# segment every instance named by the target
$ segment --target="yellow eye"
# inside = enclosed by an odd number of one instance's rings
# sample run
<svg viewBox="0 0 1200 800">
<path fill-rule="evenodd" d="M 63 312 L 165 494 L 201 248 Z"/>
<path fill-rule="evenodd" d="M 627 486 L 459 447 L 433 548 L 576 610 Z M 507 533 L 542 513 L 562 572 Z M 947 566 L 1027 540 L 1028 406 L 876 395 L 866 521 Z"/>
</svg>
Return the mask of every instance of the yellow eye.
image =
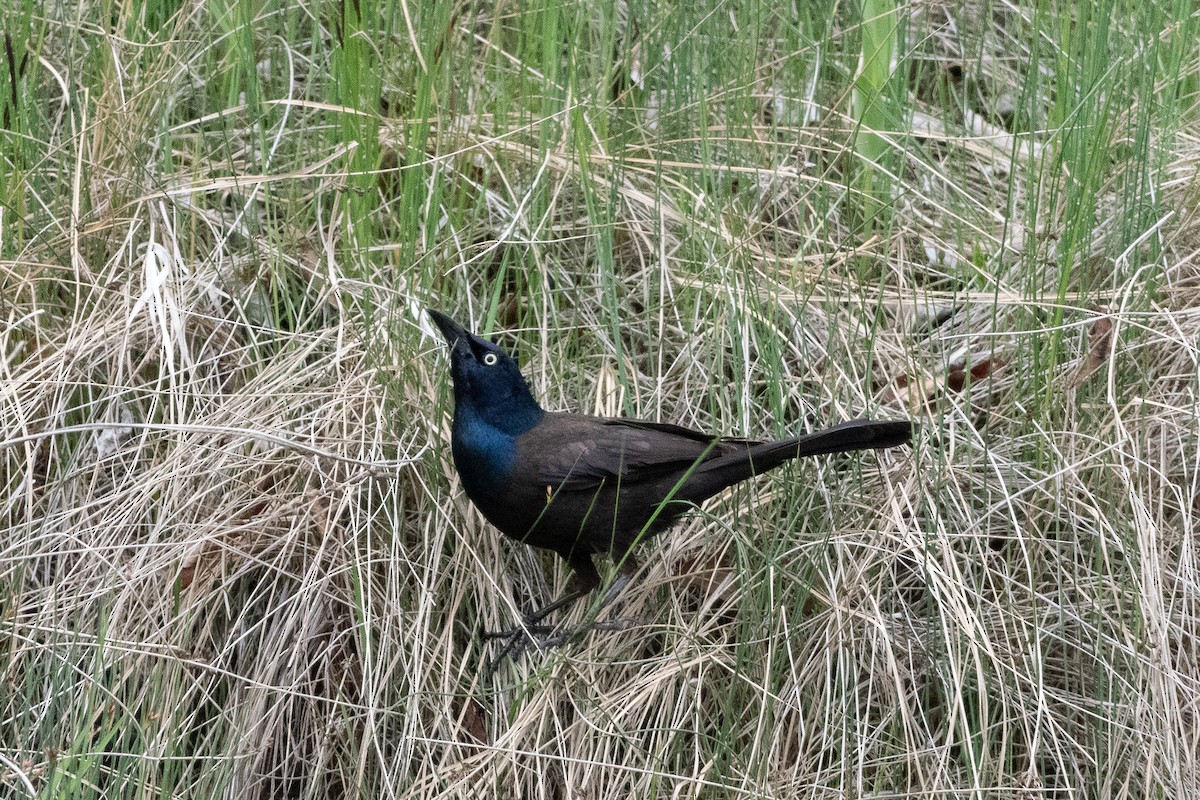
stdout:
<svg viewBox="0 0 1200 800">
<path fill-rule="evenodd" d="M 497 354 L 491 352 L 487 352 L 483 357 L 483 363 L 488 366 L 493 366 L 498 363 L 498 358 Z"/>
</svg>

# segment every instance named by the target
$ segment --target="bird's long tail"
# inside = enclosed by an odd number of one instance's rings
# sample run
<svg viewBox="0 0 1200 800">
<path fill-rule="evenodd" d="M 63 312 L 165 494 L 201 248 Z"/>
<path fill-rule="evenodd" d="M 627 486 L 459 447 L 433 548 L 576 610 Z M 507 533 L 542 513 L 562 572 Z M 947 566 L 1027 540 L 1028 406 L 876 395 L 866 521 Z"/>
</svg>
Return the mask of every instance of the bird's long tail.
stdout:
<svg viewBox="0 0 1200 800">
<path fill-rule="evenodd" d="M 752 450 L 752 457 L 756 462 L 769 460 L 772 454 L 779 453 L 777 464 L 791 458 L 870 449 L 883 449 L 910 443 L 914 425 L 908 420 L 892 421 L 875 421 L 860 419 L 840 424 L 821 431 L 787 440 L 768 443 Z"/>
<path fill-rule="evenodd" d="M 889 448 L 909 443 L 913 433 L 913 423 L 907 420 L 881 421 L 859 419 L 843 423 L 821 431 L 789 439 L 753 444 L 742 452 L 728 454 L 703 463 L 686 485 L 685 494 L 696 494 L 686 499 L 701 499 L 712 495 L 724 488 L 770 470 L 794 458 L 860 450 Z"/>
</svg>

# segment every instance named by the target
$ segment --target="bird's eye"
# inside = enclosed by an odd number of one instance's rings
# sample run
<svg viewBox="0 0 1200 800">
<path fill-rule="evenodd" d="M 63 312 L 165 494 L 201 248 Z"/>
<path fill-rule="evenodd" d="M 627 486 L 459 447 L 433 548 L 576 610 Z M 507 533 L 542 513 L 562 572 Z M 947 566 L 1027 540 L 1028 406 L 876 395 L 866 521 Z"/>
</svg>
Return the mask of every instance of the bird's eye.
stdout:
<svg viewBox="0 0 1200 800">
<path fill-rule="evenodd" d="M 488 366 L 493 366 L 498 363 L 498 358 L 497 354 L 491 352 L 487 352 L 483 357 L 483 363 Z"/>
</svg>

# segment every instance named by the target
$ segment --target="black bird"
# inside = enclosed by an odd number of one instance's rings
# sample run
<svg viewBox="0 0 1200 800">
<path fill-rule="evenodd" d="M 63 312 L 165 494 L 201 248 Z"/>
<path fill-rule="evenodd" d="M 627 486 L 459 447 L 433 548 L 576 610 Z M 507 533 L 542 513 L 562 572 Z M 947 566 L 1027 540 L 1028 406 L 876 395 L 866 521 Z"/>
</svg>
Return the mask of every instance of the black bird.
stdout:
<svg viewBox="0 0 1200 800">
<path fill-rule="evenodd" d="M 798 457 L 896 446 L 911 442 L 912 422 L 853 420 L 816 433 L 769 442 L 715 436 L 675 425 L 623 418 L 605 418 L 543 410 L 533 396 L 514 359 L 492 343 L 471 334 L 443 312 L 427 310 L 449 344 L 454 403 L 451 443 L 454 462 L 468 497 L 500 532 L 515 540 L 558 553 L 574 571 L 568 593 L 525 618 L 526 630 L 533 633 L 550 632 L 538 623 L 549 614 L 584 597 L 601 583 L 592 556 L 609 553 L 621 574 L 609 599 L 637 568 L 630 548 L 668 528 L 681 514 L 728 487 Z M 498 635 L 511 639 L 503 657 L 527 631 L 519 628 Z"/>
</svg>

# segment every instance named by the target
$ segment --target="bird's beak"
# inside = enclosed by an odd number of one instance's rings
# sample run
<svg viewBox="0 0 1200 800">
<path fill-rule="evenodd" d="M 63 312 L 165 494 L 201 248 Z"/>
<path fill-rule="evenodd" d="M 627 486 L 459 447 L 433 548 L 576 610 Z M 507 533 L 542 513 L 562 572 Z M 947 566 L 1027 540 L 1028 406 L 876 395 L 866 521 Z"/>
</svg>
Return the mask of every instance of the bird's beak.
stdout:
<svg viewBox="0 0 1200 800">
<path fill-rule="evenodd" d="M 427 309 L 427 312 L 440 330 L 447 342 L 451 351 L 455 350 L 458 346 L 469 347 L 471 334 L 447 315 L 434 309 Z"/>
</svg>

